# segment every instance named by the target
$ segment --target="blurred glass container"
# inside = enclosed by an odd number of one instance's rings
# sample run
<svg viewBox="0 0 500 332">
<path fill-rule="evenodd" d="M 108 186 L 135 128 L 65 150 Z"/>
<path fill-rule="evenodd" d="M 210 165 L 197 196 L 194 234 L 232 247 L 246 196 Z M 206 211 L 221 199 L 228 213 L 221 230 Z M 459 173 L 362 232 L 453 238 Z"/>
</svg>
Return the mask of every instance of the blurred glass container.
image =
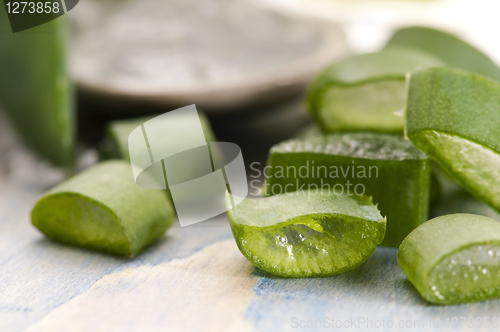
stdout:
<svg viewBox="0 0 500 332">
<path fill-rule="evenodd" d="M 338 25 L 317 20 L 299 19 L 262 8 L 245 0 L 189 0 L 93 1 L 80 3 L 81 8 L 71 13 L 76 29 L 71 61 L 72 73 L 84 97 L 110 102 L 117 105 L 145 104 L 172 108 L 194 103 L 208 114 L 255 108 L 285 100 L 301 92 L 315 73 L 327 64 L 345 55 L 347 50 L 343 34 Z"/>
</svg>

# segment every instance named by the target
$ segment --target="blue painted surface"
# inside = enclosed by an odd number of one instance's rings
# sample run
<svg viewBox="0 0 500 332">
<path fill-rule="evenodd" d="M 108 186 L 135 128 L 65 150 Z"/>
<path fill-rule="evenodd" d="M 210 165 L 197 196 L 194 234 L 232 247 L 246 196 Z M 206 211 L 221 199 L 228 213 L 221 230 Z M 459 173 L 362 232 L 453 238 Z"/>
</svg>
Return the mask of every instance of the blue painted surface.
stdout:
<svg viewBox="0 0 500 332">
<path fill-rule="evenodd" d="M 351 330 L 381 330 L 385 331 L 402 330 L 420 331 L 435 330 L 453 330 L 460 327 L 460 319 L 453 327 L 450 320 L 454 317 L 480 318 L 487 317 L 497 317 L 498 326 L 482 330 L 500 331 L 500 300 L 453 306 L 432 305 L 424 301 L 408 281 L 396 260 L 396 249 L 379 247 L 367 261 L 359 267 L 347 273 L 327 278 L 292 279 L 276 278 L 257 270 L 253 273 L 260 276 L 254 290 L 254 296 L 244 315 L 253 321 L 258 331 L 295 331 L 301 326 L 311 331 L 322 331 L 332 329 L 332 323 Z M 477 330 L 475 326 L 470 329 L 466 325 L 461 328 L 465 330 Z M 431 323 L 437 326 L 432 328 Z M 382 325 L 378 328 L 378 322 Z"/>
<path fill-rule="evenodd" d="M 134 259 L 120 258 L 58 244 L 44 238 L 29 222 L 29 212 L 39 193 L 27 188 L 11 187 L 7 199 L 0 207 L 0 331 L 21 331 L 42 318 L 54 309 L 89 289 L 97 281 L 106 275 L 130 267 L 145 265 L 154 265 L 189 256 L 200 250 L 208 245 L 232 237 L 228 227 L 202 227 L 172 228 L 167 235 Z"/>
<path fill-rule="evenodd" d="M 224 294 L 226 303 L 233 297 L 239 301 L 237 321 L 249 331 L 298 331 L 301 326 L 310 331 L 340 330 L 339 326 L 332 328 L 331 324 L 340 324 L 354 331 L 372 330 L 369 321 L 377 331 L 402 331 L 455 330 L 449 326 L 455 316 L 459 327 L 459 317 L 474 319 L 489 317 L 500 317 L 500 300 L 457 306 L 436 306 L 424 302 L 408 281 L 396 261 L 396 249 L 378 247 L 369 260 L 353 271 L 329 278 L 291 279 L 275 277 L 253 267 L 237 252 L 218 269 L 198 270 L 189 276 L 189 283 L 200 287 L 210 284 L 206 278 L 213 278 L 247 280 L 238 288 L 230 288 L 232 293 Z M 161 264 L 184 258 L 188 263 L 209 246 L 233 238 L 229 228 L 210 225 L 184 228 L 172 228 L 165 237 L 134 259 L 125 259 L 61 245 L 45 239 L 29 222 L 29 211 L 40 192 L 14 185 L 8 188 L 0 187 L 0 331 L 22 331 L 29 327 L 37 326 L 46 317 L 79 298 L 88 306 L 90 300 L 105 295 L 112 298 L 122 292 L 132 292 L 148 280 L 140 274 L 125 275 L 116 279 L 113 284 L 101 282 L 104 277 L 130 271 L 137 267 L 150 266 L 164 268 Z M 159 317 L 172 320 L 168 313 L 181 304 L 187 307 L 200 303 L 218 304 L 219 298 L 215 294 L 224 293 L 224 283 L 214 293 L 209 289 L 195 289 L 185 298 L 183 279 L 163 280 L 159 274 L 154 277 L 162 286 L 157 292 L 165 295 L 154 297 Z M 223 311 L 201 323 L 209 332 L 216 321 L 229 319 Z M 122 304 L 119 310 L 126 310 L 131 323 L 142 324 L 139 317 L 134 317 L 135 308 Z M 204 304 L 193 319 L 204 316 L 202 310 L 214 309 Z M 412 328 L 388 328 L 389 319 L 395 327 L 401 322 Z M 49 323 L 56 326 L 60 316 L 52 314 Z M 239 265 L 238 272 L 224 273 L 234 264 Z M 72 314 L 78 314 L 78 306 L 70 305 Z M 140 292 L 138 300 L 147 304 L 150 298 L 141 298 Z M 460 330 L 480 330 L 475 327 L 470 329 L 465 324 Z M 499 327 L 489 327 L 482 330 L 499 331 Z M 226 250 L 237 250 L 235 245 L 225 246 Z M 200 259 L 209 261 L 211 256 L 204 254 Z M 383 319 L 386 325 L 375 328 Z M 126 330 L 126 326 L 118 326 L 119 331 Z M 431 321 L 437 327 L 431 328 Z"/>
</svg>

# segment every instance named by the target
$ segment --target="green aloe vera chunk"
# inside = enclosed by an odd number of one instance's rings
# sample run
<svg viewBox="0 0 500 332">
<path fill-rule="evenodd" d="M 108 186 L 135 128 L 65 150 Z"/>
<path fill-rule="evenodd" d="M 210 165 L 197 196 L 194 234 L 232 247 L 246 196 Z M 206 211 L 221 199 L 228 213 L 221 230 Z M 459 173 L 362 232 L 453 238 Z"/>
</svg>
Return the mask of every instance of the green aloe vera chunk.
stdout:
<svg viewBox="0 0 500 332">
<path fill-rule="evenodd" d="M 424 27 L 408 27 L 396 31 L 387 44 L 387 47 L 402 46 L 406 46 L 418 48 L 432 54 L 441 60 L 449 66 L 462 69 L 479 74 L 490 77 L 496 80 L 500 80 L 500 68 L 486 55 L 471 45 L 451 34 L 435 29 Z"/>
<path fill-rule="evenodd" d="M 433 219 L 425 223 L 412 232 L 403 242 L 398 250 L 397 257 L 398 262 L 408 278 L 422 296 L 427 301 L 440 304 L 455 304 L 481 301 L 500 297 L 500 232 L 500 223 L 487 217 L 469 214 L 452 214 Z"/>
<path fill-rule="evenodd" d="M 412 143 L 398 135 L 370 133 L 336 133 L 326 135 L 312 134 L 302 138 L 285 141 L 272 147 L 268 159 L 263 194 L 267 196 L 291 192 L 298 190 L 315 190 L 327 192 L 344 193 L 351 195 L 363 194 L 371 196 L 383 215 L 387 217 L 387 233 L 381 245 L 386 246 L 398 247 L 402 240 L 416 227 L 427 220 L 429 204 L 430 162 L 426 155 L 415 148 Z"/>
<path fill-rule="evenodd" d="M 128 138 L 131 132 L 136 128 L 157 115 L 150 116 L 132 119 L 114 121 L 109 124 L 106 129 L 105 137 L 101 145 L 100 151 L 102 159 L 123 159 L 129 161 L 130 159 L 128 145 Z M 216 139 L 209 122 L 206 116 L 199 111 L 198 114 L 207 142 L 215 142 Z M 183 129 L 182 127 L 183 123 L 180 117 L 170 119 L 170 121 L 179 121 L 178 131 L 179 129 L 179 136 L 182 136 Z M 176 142 L 172 142 L 172 144 L 176 144 Z"/>
<path fill-rule="evenodd" d="M 41 157 L 49 161 L 56 166 L 62 166 L 71 171 L 74 164 L 75 121 L 74 116 L 73 93 L 72 85 L 69 78 L 67 64 L 67 31 L 66 22 L 63 17 L 58 18 L 44 24 L 21 32 L 12 33 L 4 6 L 0 4 L 0 108 L 6 111 L 14 126 L 28 146 Z"/>
<path fill-rule="evenodd" d="M 417 49 L 401 48 L 392 48 L 376 53 L 353 56 L 331 65 L 321 72 L 314 80 L 309 88 L 307 102 L 309 111 L 325 132 L 340 131 L 369 131 L 393 133 L 402 133 L 404 126 L 404 118 L 393 114 L 404 108 L 406 98 L 405 79 L 406 73 L 430 67 L 443 66 L 442 62 L 431 55 Z"/>
<path fill-rule="evenodd" d="M 414 144 L 437 162 L 445 172 L 453 177 L 464 188 L 477 198 L 485 202 L 500 212 L 500 195 L 498 195 L 500 184 L 500 84 L 487 78 L 457 69 L 435 68 L 412 74 L 409 80 L 408 104 L 406 109 L 407 123 L 406 131 L 407 135 Z"/>
<path fill-rule="evenodd" d="M 303 192 L 291 195 L 287 194 L 258 199 L 246 199 L 233 208 L 231 197 L 227 194 L 226 201 L 231 228 L 238 246 L 243 255 L 256 266 L 267 272 L 284 277 L 321 277 L 335 275 L 351 270 L 366 261 L 384 237 L 386 224 L 384 219 L 368 197 L 330 194 L 315 194 Z"/>
<path fill-rule="evenodd" d="M 167 229 L 172 225 L 174 217 L 173 208 L 164 191 L 142 189 L 135 184 L 130 164 L 124 161 L 108 161 L 97 165 L 79 174 L 57 186 L 42 196 L 33 208 L 31 216 L 33 225 L 52 240 L 66 244 L 95 250 L 111 254 L 127 256 L 133 256 L 150 243 L 164 234 Z"/>
</svg>

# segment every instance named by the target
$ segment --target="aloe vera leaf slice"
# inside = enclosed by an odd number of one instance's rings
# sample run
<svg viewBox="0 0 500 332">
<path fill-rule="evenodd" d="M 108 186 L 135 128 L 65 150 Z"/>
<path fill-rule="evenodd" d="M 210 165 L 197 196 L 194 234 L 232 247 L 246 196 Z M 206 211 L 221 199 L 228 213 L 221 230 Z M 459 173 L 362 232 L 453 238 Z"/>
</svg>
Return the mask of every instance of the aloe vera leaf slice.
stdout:
<svg viewBox="0 0 500 332">
<path fill-rule="evenodd" d="M 357 267 L 369 257 L 384 237 L 386 224 L 384 219 L 368 197 L 328 194 L 311 195 L 307 192 L 302 192 L 292 195 L 281 195 L 258 199 L 246 199 L 234 208 L 230 196 L 225 197 L 228 210 L 228 216 L 234 237 L 241 252 L 248 260 L 261 269 L 273 274 L 285 277 L 323 277 L 342 273 Z"/>
<path fill-rule="evenodd" d="M 100 150 L 101 159 L 121 159 L 129 161 L 130 159 L 128 145 L 128 137 L 133 130 L 147 121 L 157 116 L 156 114 L 151 116 L 124 120 L 117 120 L 110 123 L 106 128 L 105 137 L 101 143 Z M 204 113 L 198 111 L 198 114 L 207 142 L 214 142 L 217 141 L 210 125 L 210 123 Z M 182 126 L 183 124 L 181 118 L 173 118 L 169 121 L 174 121 L 179 120 L 179 133 L 183 132 Z M 176 144 L 176 142 L 172 142 L 172 144 Z"/>
<path fill-rule="evenodd" d="M 312 134 L 302 138 L 285 141 L 272 147 L 269 154 L 263 194 L 267 196 L 303 189 L 337 192 L 361 193 L 371 196 L 383 215 L 387 217 L 387 233 L 381 245 L 386 246 L 398 247 L 402 240 L 415 228 L 428 219 L 430 175 L 431 164 L 426 155 L 418 150 L 411 142 L 398 135 L 370 133 L 337 133 L 328 135 Z"/>
<path fill-rule="evenodd" d="M 407 135 L 414 144 L 432 158 L 464 188 L 477 198 L 485 202 L 500 212 L 500 197 L 498 193 L 500 186 L 500 131 L 500 84 L 481 76 L 456 69 L 440 68 L 435 68 L 412 74 L 409 80 L 409 91 L 406 112 L 407 122 L 406 129 Z"/>
<path fill-rule="evenodd" d="M 0 6 L 0 105 L 6 112 L 25 143 L 38 155 L 55 165 L 65 167 L 69 174 L 74 168 L 75 110 L 73 99 L 73 87 L 69 77 L 67 65 L 67 29 L 65 17 L 60 17 L 44 24 L 21 32 L 12 33 L 4 6 Z"/>
<path fill-rule="evenodd" d="M 481 301 L 500 297 L 500 233 L 500 222 L 483 216 L 468 214 L 452 214 L 433 219 L 420 226 L 405 239 L 398 250 L 397 259 L 399 264 L 412 284 L 427 301 L 440 304 L 454 304 Z"/>
<path fill-rule="evenodd" d="M 387 43 L 386 47 L 404 46 L 415 47 L 423 50 L 433 55 L 441 60 L 449 66 L 462 69 L 489 77 L 500 81 L 500 68 L 485 54 L 473 46 L 450 33 L 426 27 L 408 27 L 397 30 Z"/>
<path fill-rule="evenodd" d="M 444 215 L 460 213 L 465 213 L 481 215 L 495 220 L 500 221 L 500 213 L 499 213 L 483 202 L 475 198 L 467 192 L 463 190 L 447 196 L 435 204 L 430 209 L 430 217 L 433 218 Z"/>
<path fill-rule="evenodd" d="M 164 191 L 142 189 L 135 184 L 130 164 L 124 161 L 108 161 L 97 165 L 71 178 L 57 186 L 42 196 L 35 205 L 31 214 L 32 223 L 36 227 L 50 239 L 66 244 L 95 250 L 111 254 L 127 256 L 133 256 L 153 241 L 163 235 L 168 228 L 172 225 L 174 217 L 173 208 Z"/>
<path fill-rule="evenodd" d="M 404 118 L 392 114 L 404 108 L 406 98 L 405 79 L 406 73 L 419 69 L 445 65 L 441 61 L 431 55 L 417 49 L 395 47 L 376 53 L 353 56 L 333 64 L 321 72 L 313 81 L 307 92 L 307 103 L 309 111 L 324 131 L 370 131 L 396 133 L 402 133 L 404 126 Z"/>
</svg>

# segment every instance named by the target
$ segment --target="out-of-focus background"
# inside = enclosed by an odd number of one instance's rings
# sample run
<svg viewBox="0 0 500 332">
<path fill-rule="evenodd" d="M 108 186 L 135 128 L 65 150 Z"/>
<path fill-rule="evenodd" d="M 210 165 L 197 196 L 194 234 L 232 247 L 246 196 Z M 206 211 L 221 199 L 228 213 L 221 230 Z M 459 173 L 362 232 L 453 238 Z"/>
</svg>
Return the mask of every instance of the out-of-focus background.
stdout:
<svg viewBox="0 0 500 332">
<path fill-rule="evenodd" d="M 500 46 L 496 39 L 500 26 L 496 16 L 498 5 L 497 1 L 479 0 L 472 4 L 465 0 L 250 0 L 172 0 L 168 1 L 146 0 L 84 0 L 61 20 L 68 19 L 68 60 L 70 77 L 75 86 L 76 98 L 77 155 L 80 169 L 98 161 L 99 147 L 107 125 L 114 120 L 156 114 L 194 103 L 199 110 L 207 114 L 218 140 L 234 142 L 241 146 L 247 164 L 254 161 L 264 163 L 270 146 L 295 134 L 310 123 L 303 109 L 302 95 L 311 78 L 323 67 L 350 54 L 378 51 L 396 28 L 414 25 L 436 27 L 453 33 L 483 50 L 495 60 L 500 61 Z M 4 170 L 9 169 L 10 177 L 25 181 L 34 171 L 26 172 L 26 157 L 35 160 L 38 168 L 44 169 L 50 164 L 24 150 L 16 154 L 10 147 L 13 141 L 4 137 L 2 141 L 1 165 Z M 43 176 L 48 186 L 58 182 L 64 176 L 48 166 L 50 176 Z M 0 124 L 6 137 L 8 118 L 3 115 Z"/>
</svg>

